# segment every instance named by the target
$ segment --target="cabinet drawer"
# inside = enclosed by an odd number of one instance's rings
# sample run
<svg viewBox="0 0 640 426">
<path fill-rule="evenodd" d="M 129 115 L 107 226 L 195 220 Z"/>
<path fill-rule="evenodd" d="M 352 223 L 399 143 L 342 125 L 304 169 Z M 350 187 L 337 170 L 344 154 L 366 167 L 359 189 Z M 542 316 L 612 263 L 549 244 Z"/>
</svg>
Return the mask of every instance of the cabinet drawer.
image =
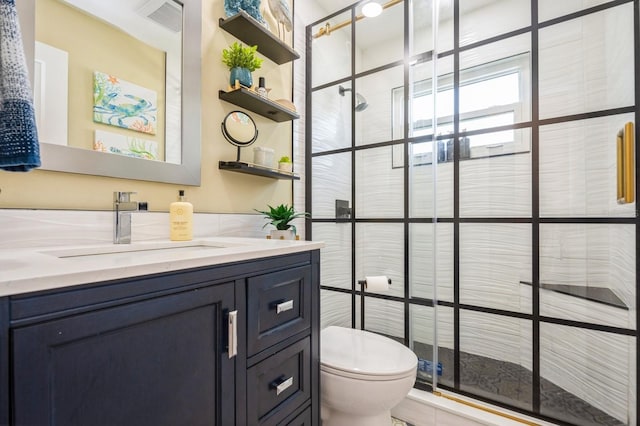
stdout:
<svg viewBox="0 0 640 426">
<path fill-rule="evenodd" d="M 311 270 L 310 266 L 305 266 L 249 278 L 247 282 L 248 288 L 247 317 L 247 354 L 251 356 L 285 339 L 310 327 L 311 307 Z"/>
<path fill-rule="evenodd" d="M 311 395 L 311 371 L 310 338 L 308 337 L 297 342 L 250 368 L 247 373 L 247 416 L 249 424 L 259 424 L 264 426 L 277 424 L 309 399 Z"/>
<path fill-rule="evenodd" d="M 292 419 L 287 419 L 282 423 L 287 426 L 312 426 L 312 411 L 311 407 L 307 407 L 303 412 L 296 416 Z"/>
</svg>

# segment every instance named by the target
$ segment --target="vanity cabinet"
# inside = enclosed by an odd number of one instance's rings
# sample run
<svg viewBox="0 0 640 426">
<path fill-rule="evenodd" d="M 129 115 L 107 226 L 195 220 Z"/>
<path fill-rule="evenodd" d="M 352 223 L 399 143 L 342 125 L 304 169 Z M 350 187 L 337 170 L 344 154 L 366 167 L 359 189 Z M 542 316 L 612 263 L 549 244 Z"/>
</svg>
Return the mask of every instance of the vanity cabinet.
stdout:
<svg viewBox="0 0 640 426">
<path fill-rule="evenodd" d="M 2 381 L 0 393 L 0 424 L 129 425 L 319 425 L 319 252 L 315 250 L 293 254 L 59 289 L 0 298 L 0 377 Z M 235 311 L 238 319 L 231 325 L 229 318 Z"/>
<path fill-rule="evenodd" d="M 224 333 L 225 312 L 234 308 L 234 284 L 221 284 L 58 319 L 12 329 L 13 363 L 13 420 L 15 424 L 106 425 L 138 424 L 161 425 L 189 424 L 194 425 L 222 424 L 221 419 L 234 419 L 234 406 L 232 396 L 234 392 L 233 360 L 228 358 Z"/>
</svg>

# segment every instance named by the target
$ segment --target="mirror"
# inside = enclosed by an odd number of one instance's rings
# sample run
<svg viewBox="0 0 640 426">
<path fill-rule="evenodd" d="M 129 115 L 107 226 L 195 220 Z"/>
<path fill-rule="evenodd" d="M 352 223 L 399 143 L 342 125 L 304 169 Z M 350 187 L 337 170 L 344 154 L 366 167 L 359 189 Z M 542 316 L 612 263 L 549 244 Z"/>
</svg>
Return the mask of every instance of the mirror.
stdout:
<svg viewBox="0 0 640 426">
<path fill-rule="evenodd" d="M 258 136 L 258 132 L 255 123 L 251 117 L 243 112 L 239 111 L 231 111 L 225 118 L 221 125 L 223 136 L 232 144 L 239 147 L 248 146 L 255 142 Z"/>
<path fill-rule="evenodd" d="M 69 115 L 67 119 L 69 137 L 65 144 L 64 137 L 41 145 L 42 169 L 93 175 L 191 185 L 200 185 L 200 164 L 201 114 L 200 110 L 201 60 L 201 0 L 136 0 L 122 0 L 122 7 L 132 3 L 137 14 L 129 19 L 138 28 L 142 21 L 149 21 L 151 25 L 159 26 L 151 17 L 169 7 L 177 17 L 172 30 L 162 29 L 167 35 L 173 33 L 174 46 L 157 44 L 160 37 L 154 37 L 152 48 L 139 50 L 136 54 L 142 56 L 141 61 L 148 61 L 147 53 L 153 49 L 161 57 L 162 67 L 149 66 L 145 68 L 160 68 L 159 83 L 143 73 L 119 75 L 112 75 L 108 66 L 101 66 L 89 61 L 88 55 L 69 52 L 69 86 L 68 92 Z M 36 0 L 24 0 L 17 3 L 27 59 L 31 75 L 40 77 L 42 65 L 35 63 L 36 47 Z M 121 22 L 114 22 L 116 16 L 128 16 L 117 4 L 90 0 L 46 0 L 80 13 L 79 8 L 91 4 L 113 11 L 109 17 L 105 12 L 94 8 L 92 18 L 118 31 L 125 25 Z M 96 88 L 104 88 L 116 81 L 124 86 L 117 88 L 124 95 L 116 102 L 96 96 Z M 57 20 L 56 32 L 62 34 L 61 28 L 68 28 L 78 42 L 82 41 L 82 32 L 70 25 L 60 26 Z M 95 39 L 84 43 L 99 54 L 106 41 Z M 90 103 L 77 113 L 70 108 L 80 97 Z M 127 37 L 132 37 L 144 42 L 139 32 L 127 29 Z M 34 81 L 34 91 L 42 91 L 42 80 L 46 87 L 46 79 Z M 122 52 L 132 48 L 134 42 L 119 44 Z M 106 143 L 98 137 L 105 134 L 115 137 Z M 136 148 L 126 150 L 118 149 L 120 142 Z M 81 70 L 80 74 L 71 74 L 71 66 Z M 131 115 L 136 113 L 140 118 L 135 125 Z M 122 59 L 118 65 L 127 64 L 132 59 Z M 154 96 L 140 90 L 150 88 Z M 38 9 L 45 2 L 38 1 Z M 133 155 L 134 151 L 145 155 Z M 113 151 L 125 155 L 113 155 Z M 80 125 L 85 126 L 77 133 Z M 139 71 L 141 67 L 131 66 Z"/>
</svg>

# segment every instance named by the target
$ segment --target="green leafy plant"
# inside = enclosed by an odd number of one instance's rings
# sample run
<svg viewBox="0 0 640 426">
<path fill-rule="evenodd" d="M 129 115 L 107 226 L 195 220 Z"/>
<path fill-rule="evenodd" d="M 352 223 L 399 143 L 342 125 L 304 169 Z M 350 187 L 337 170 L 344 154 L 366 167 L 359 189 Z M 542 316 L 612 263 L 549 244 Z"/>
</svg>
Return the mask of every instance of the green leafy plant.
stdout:
<svg viewBox="0 0 640 426">
<path fill-rule="evenodd" d="M 282 156 L 279 161 L 279 163 L 291 163 L 291 161 L 290 157 L 286 156 Z"/>
<path fill-rule="evenodd" d="M 276 207 L 269 206 L 269 211 L 254 210 L 264 215 L 264 216 L 268 221 L 263 227 L 263 228 L 270 224 L 276 227 L 277 230 L 283 230 L 292 229 L 296 234 L 296 227 L 290 223 L 292 220 L 301 217 L 308 217 L 310 213 L 304 212 L 295 212 L 293 206 L 282 204 Z"/>
<path fill-rule="evenodd" d="M 252 72 L 260 68 L 262 64 L 263 60 L 256 56 L 257 46 L 244 46 L 235 41 L 228 49 L 223 49 L 222 54 L 222 62 L 231 69 L 237 67 L 246 68 Z"/>
</svg>

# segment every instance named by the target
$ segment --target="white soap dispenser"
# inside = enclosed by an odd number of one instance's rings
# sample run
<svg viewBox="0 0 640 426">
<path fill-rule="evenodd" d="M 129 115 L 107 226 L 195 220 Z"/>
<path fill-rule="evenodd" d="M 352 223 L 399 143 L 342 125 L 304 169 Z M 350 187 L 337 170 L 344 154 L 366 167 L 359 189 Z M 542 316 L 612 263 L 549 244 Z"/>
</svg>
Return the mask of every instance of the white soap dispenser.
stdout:
<svg viewBox="0 0 640 426">
<path fill-rule="evenodd" d="M 178 201 L 171 203 L 169 208 L 170 228 L 170 240 L 175 241 L 188 241 L 192 240 L 193 207 L 191 203 L 185 201 L 184 190 L 179 190 L 179 196 Z"/>
</svg>

